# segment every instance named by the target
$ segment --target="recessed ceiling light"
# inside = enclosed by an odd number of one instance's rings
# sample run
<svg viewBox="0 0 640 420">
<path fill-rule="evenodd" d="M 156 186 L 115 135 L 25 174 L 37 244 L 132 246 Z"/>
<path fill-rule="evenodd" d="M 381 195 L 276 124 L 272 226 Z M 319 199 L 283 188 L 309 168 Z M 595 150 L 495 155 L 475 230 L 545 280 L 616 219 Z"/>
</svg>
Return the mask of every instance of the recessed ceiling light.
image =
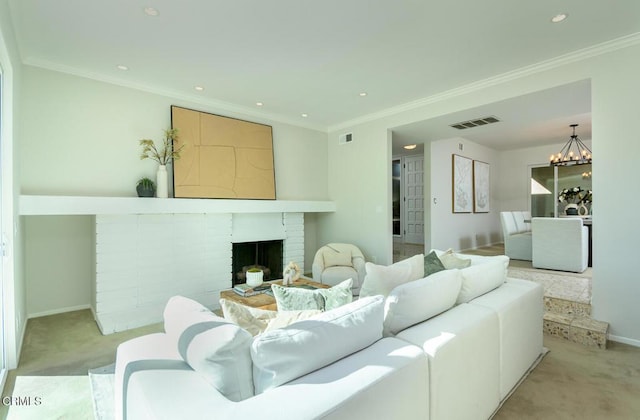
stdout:
<svg viewBox="0 0 640 420">
<path fill-rule="evenodd" d="M 127 66 L 123 65 L 118 65 L 116 66 L 118 70 L 126 71 L 130 69 Z"/>
<path fill-rule="evenodd" d="M 204 89 L 204 87 L 200 86 L 195 86 L 194 89 L 198 91 L 203 91 Z"/>
<path fill-rule="evenodd" d="M 363 92 L 359 93 L 359 96 L 363 97 L 367 96 L 367 92 Z"/>
<path fill-rule="evenodd" d="M 403 149 L 412 150 L 414 149 L 418 146 L 415 144 L 412 144 L 403 146 L 405 148 Z"/>
<path fill-rule="evenodd" d="M 159 15 L 159 11 L 156 9 L 152 7 L 145 7 L 143 12 L 149 16 L 157 16 Z"/>
<path fill-rule="evenodd" d="M 568 16 L 569 15 L 565 13 L 561 13 L 556 15 L 551 18 L 551 22 L 555 23 L 559 23 L 565 20 Z"/>
<path fill-rule="evenodd" d="M 256 102 L 256 106 L 260 107 L 264 105 L 263 102 Z"/>
<path fill-rule="evenodd" d="M 304 113 L 303 113 L 300 115 L 304 118 L 308 117 L 308 114 Z"/>
</svg>

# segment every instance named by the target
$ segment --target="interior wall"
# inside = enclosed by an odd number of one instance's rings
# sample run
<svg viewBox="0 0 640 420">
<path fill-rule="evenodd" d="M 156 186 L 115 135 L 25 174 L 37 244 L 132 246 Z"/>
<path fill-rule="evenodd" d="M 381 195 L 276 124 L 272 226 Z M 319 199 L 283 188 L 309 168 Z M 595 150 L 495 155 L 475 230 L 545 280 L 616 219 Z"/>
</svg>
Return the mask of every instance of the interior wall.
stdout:
<svg viewBox="0 0 640 420">
<path fill-rule="evenodd" d="M 425 210 L 425 217 L 424 224 L 425 238 L 424 242 L 425 246 L 425 253 L 428 253 L 430 250 L 435 248 L 433 245 L 432 233 L 433 227 L 438 224 L 434 222 L 435 220 L 432 207 L 434 192 L 432 185 L 434 177 L 432 173 L 432 167 L 433 155 L 429 144 L 425 144 L 424 150 L 424 202 L 423 206 Z"/>
<path fill-rule="evenodd" d="M 430 142 L 431 160 L 431 198 L 430 203 L 432 222 L 431 234 L 432 248 L 444 250 L 451 248 L 457 251 L 462 251 L 501 242 L 499 214 L 500 203 L 497 198 L 498 182 L 501 177 L 498 167 L 498 153 L 492 149 L 461 138 L 453 138 Z M 452 153 L 490 164 L 490 211 L 486 213 L 452 213 Z"/>
<path fill-rule="evenodd" d="M 640 89 L 640 45 L 629 43 L 604 54 L 602 49 L 594 49 L 596 55 L 584 51 L 579 55 L 564 57 L 556 62 L 530 68 L 469 87 L 460 87 L 453 93 L 442 94 L 439 99 L 432 98 L 408 109 L 389 110 L 376 116 L 332 127 L 329 134 L 329 195 L 336 203 L 338 212 L 320 220 L 319 228 L 325 241 L 346 237 L 353 242 L 366 243 L 367 256 L 376 255 L 383 261 L 391 261 L 390 207 L 384 205 L 391 200 L 379 185 L 388 174 L 388 163 L 391 158 L 390 147 L 385 142 L 386 132 L 395 127 L 582 80 L 591 79 L 592 92 L 593 144 L 593 190 L 597 192 L 593 217 L 594 258 L 593 277 L 593 315 L 597 319 L 609 322 L 611 335 L 615 339 L 640 346 L 640 312 L 634 297 L 640 295 L 640 286 L 634 266 L 627 263 L 634 260 L 635 244 L 640 233 L 631 222 L 635 219 L 634 209 L 640 207 L 640 194 L 628 194 L 629 181 L 636 178 L 634 158 L 638 155 L 640 144 L 628 131 L 628 123 L 636 118 L 640 97 L 636 94 Z M 342 154 L 337 142 L 338 134 L 353 132 L 356 137 L 354 152 Z M 498 207 L 525 206 L 524 190 L 515 198 L 505 195 L 498 196 Z M 620 197 L 624 197 L 628 204 L 620 207 Z M 440 222 L 434 214 L 434 224 Z M 433 155 L 432 164 L 438 158 Z M 434 241 L 433 247 L 441 246 Z"/>
<path fill-rule="evenodd" d="M 163 129 L 170 127 L 170 105 L 175 105 L 271 125 L 273 129 L 274 161 L 276 181 L 276 198 L 282 200 L 328 200 L 326 133 L 296 126 L 230 113 L 208 106 L 30 66 L 25 66 L 22 86 L 23 112 L 21 123 L 20 152 L 21 194 L 112 196 L 136 196 L 135 187 L 136 181 L 143 176 L 154 178 L 157 164 L 150 160 L 140 160 L 139 139 L 148 137 L 160 142 Z M 74 296 L 66 302 L 56 302 L 36 297 L 39 285 L 46 283 L 44 267 L 56 265 L 55 255 L 35 251 L 42 238 L 35 236 L 34 224 L 45 231 L 58 231 L 60 243 L 68 243 L 68 255 L 76 255 L 77 261 L 66 266 L 66 276 L 58 276 L 59 290 L 73 294 L 90 286 L 86 282 L 94 273 L 84 261 L 86 250 L 77 236 L 93 237 L 93 229 L 82 217 L 65 220 L 68 230 L 56 230 L 56 218 L 48 218 L 35 222 L 28 220 L 30 228 L 26 230 L 27 251 L 25 257 L 27 266 L 43 267 L 43 270 L 31 270 L 28 277 L 29 299 L 28 306 L 31 314 L 54 312 L 68 306 L 90 305 L 88 292 L 83 303 Z M 316 237 L 312 234 L 306 241 L 305 264 L 310 264 L 317 244 L 308 242 Z M 316 229 L 313 218 L 307 218 L 309 225 L 304 227 L 313 233 Z"/>
<path fill-rule="evenodd" d="M 327 165 L 326 134 L 322 132 L 226 112 L 198 104 L 31 66 L 25 66 L 23 87 L 24 113 L 22 120 L 21 157 L 22 194 L 92 195 L 113 196 L 136 196 L 135 187 L 136 181 L 143 176 L 155 178 L 157 163 L 149 159 L 140 160 L 139 139 L 150 138 L 159 142 L 165 129 L 171 126 L 170 105 L 175 104 L 185 107 L 266 124 L 273 126 L 276 193 L 277 199 L 327 199 L 326 169 Z M 300 165 L 300 159 L 312 157 L 304 160 L 304 166 Z"/>
<path fill-rule="evenodd" d="M 95 258 L 95 238 L 86 233 L 93 230 L 95 221 L 94 216 L 33 216 L 24 218 L 25 232 L 28 239 L 25 244 L 25 253 L 33 263 L 26 266 L 27 306 L 29 317 L 45 316 L 56 313 L 89 308 L 92 297 L 90 293 L 95 267 L 91 265 Z"/>
<path fill-rule="evenodd" d="M 390 173 L 391 151 L 391 132 L 377 124 L 366 124 L 330 133 L 328 143 L 328 165 L 329 199 L 336 202 L 337 212 L 327 214 L 318 214 L 318 235 L 319 243 L 340 242 L 350 243 L 359 247 L 367 260 L 381 264 L 391 264 L 392 258 L 391 178 Z M 339 134 L 352 133 L 352 142 L 341 145 L 338 140 Z"/>
<path fill-rule="evenodd" d="M 636 223 L 637 217 L 636 209 L 640 208 L 640 194 L 629 194 L 637 177 L 637 165 L 635 161 L 640 154 L 640 144 L 636 135 L 630 134 L 629 123 L 637 120 L 640 103 L 640 77 L 640 46 L 636 45 L 627 49 L 595 58 L 592 65 L 593 147 L 593 189 L 595 193 L 593 216 L 593 258 L 592 315 L 597 319 L 610 322 L 610 338 L 640 347 L 640 306 L 637 299 L 640 293 L 636 264 L 630 263 L 637 260 L 637 245 L 640 234 L 640 224 Z"/>
</svg>

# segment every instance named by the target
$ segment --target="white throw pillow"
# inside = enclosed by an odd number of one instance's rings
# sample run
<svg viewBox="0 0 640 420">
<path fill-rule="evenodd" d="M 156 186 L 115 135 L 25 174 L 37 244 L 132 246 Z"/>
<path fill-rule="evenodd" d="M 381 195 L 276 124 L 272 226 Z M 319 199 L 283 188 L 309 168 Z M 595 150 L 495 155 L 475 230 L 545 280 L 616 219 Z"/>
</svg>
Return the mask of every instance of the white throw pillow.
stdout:
<svg viewBox="0 0 640 420">
<path fill-rule="evenodd" d="M 333 249 L 325 248 L 322 253 L 325 268 L 333 266 L 352 266 L 352 256 L 351 251 L 347 250 L 343 250 L 339 251 Z"/>
<path fill-rule="evenodd" d="M 454 306 L 459 295 L 462 283 L 462 276 L 459 269 L 445 270 L 432 274 L 425 278 L 403 284 L 395 288 L 386 299 L 383 336 L 392 336 L 409 327 L 439 314 Z"/>
<path fill-rule="evenodd" d="M 504 255 L 487 256 L 468 254 L 457 254 L 463 259 L 471 261 L 471 266 L 475 265 L 482 264 L 494 261 L 502 261 L 506 269 L 504 270 L 508 269 L 509 262 L 510 260 L 508 256 Z M 450 250 L 445 251 L 434 249 L 430 250 L 435 253 L 439 258 Z"/>
<path fill-rule="evenodd" d="M 219 299 L 224 318 L 238 325 L 249 332 L 253 336 L 264 332 L 270 322 L 276 317 L 278 313 L 277 311 L 265 310 L 257 308 L 253 308 L 227 299 Z"/>
<path fill-rule="evenodd" d="M 323 311 L 316 310 L 285 311 L 281 312 L 249 307 L 227 299 L 220 299 L 220 303 L 224 314 L 224 318 L 247 330 L 253 337 L 266 331 L 284 327 L 293 323 L 317 315 Z"/>
<path fill-rule="evenodd" d="M 251 334 L 237 325 L 219 317 L 200 304 L 190 299 L 180 296 L 175 296 L 170 299 L 165 308 L 164 314 L 166 334 L 176 343 L 179 354 L 195 371 L 199 373 L 222 394 L 231 401 L 239 401 L 253 396 L 252 367 L 250 348 L 252 338 Z"/>
<path fill-rule="evenodd" d="M 376 296 L 362 299 L 302 321 L 297 322 L 284 328 L 266 332 L 254 338 L 251 348 L 251 356 L 253 360 L 253 376 L 255 392 L 259 394 L 312 372 L 371 345 L 382 337 L 383 308 L 383 297 Z"/>
<path fill-rule="evenodd" d="M 506 271 L 509 265 L 509 261 L 510 261 L 509 257 L 505 255 L 487 256 L 464 254 L 463 257 L 470 260 L 472 265 L 477 265 L 497 261 L 501 261 L 503 264 Z"/>
<path fill-rule="evenodd" d="M 463 278 L 461 290 L 457 300 L 457 304 L 466 303 L 500 286 L 506 281 L 507 273 L 507 269 L 503 259 L 498 258 L 477 264 L 473 264 L 469 267 L 460 270 Z"/>
<path fill-rule="evenodd" d="M 438 257 L 446 269 L 462 269 L 471 266 L 471 260 L 467 258 L 460 258 L 451 248 L 446 251 L 440 255 Z"/>
<path fill-rule="evenodd" d="M 365 277 L 359 295 L 361 297 L 380 295 L 386 296 L 396 287 L 402 284 L 419 279 L 424 277 L 424 255 L 420 254 L 387 266 L 377 265 L 369 262 L 365 263 Z"/>
<path fill-rule="evenodd" d="M 300 311 L 291 311 L 277 312 L 277 316 L 270 321 L 264 331 L 265 332 L 271 331 L 276 329 L 283 328 L 300 321 L 311 318 L 322 313 L 322 311 L 318 310 L 302 310 Z"/>
</svg>

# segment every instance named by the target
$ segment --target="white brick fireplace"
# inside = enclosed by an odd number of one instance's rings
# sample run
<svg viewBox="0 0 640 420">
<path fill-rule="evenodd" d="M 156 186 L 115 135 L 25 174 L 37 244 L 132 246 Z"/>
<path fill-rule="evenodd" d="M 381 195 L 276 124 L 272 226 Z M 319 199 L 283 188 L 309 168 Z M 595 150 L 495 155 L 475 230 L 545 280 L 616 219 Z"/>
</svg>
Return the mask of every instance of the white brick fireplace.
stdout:
<svg viewBox="0 0 640 420">
<path fill-rule="evenodd" d="M 325 201 L 168 199 L 146 199 L 123 197 L 20 196 L 20 212 L 21 216 L 56 215 L 95 215 L 95 277 L 92 282 L 91 308 L 103 334 L 108 334 L 162 321 L 162 312 L 167 301 L 172 296 L 178 294 L 192 298 L 211 308 L 218 308 L 219 292 L 232 286 L 232 243 L 239 242 L 283 240 L 283 266 L 293 260 L 304 270 L 304 212 L 335 212 L 335 203 Z"/>
<path fill-rule="evenodd" d="M 269 213 L 265 214 L 172 214 L 150 215 L 96 215 L 96 259 L 95 300 L 92 304 L 97 321 L 103 335 L 161 321 L 162 310 L 170 296 L 181 295 L 194 299 L 209 307 L 218 307 L 219 291 L 231 288 L 232 268 L 232 243 L 239 242 L 274 240 L 283 240 L 283 265 L 294 260 L 304 271 L 304 213 Z"/>
</svg>

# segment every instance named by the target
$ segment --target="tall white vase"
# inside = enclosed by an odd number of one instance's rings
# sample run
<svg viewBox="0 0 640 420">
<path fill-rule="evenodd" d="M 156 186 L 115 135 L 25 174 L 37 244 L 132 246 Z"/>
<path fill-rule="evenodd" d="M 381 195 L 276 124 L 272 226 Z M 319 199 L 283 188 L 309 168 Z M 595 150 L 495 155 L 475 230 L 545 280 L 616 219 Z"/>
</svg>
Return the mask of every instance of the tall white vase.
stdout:
<svg viewBox="0 0 640 420">
<path fill-rule="evenodd" d="M 159 198 L 168 198 L 168 176 L 167 171 L 165 165 L 159 165 L 156 176 L 156 182 L 157 186 L 156 195 Z"/>
</svg>

